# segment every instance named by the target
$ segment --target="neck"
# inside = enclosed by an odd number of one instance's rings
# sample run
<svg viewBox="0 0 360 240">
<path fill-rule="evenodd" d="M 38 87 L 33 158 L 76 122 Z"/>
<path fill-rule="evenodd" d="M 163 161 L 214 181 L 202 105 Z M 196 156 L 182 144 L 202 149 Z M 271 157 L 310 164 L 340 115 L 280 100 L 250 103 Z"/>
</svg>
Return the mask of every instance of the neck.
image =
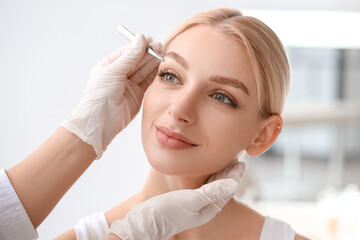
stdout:
<svg viewBox="0 0 360 240">
<path fill-rule="evenodd" d="M 145 200 L 158 195 L 168 192 L 177 190 L 188 189 L 195 189 L 200 187 L 208 181 L 210 175 L 196 176 L 174 176 L 166 175 L 158 171 L 153 168 L 151 168 L 147 179 L 144 187 L 140 193 L 142 199 Z"/>
<path fill-rule="evenodd" d="M 140 201 L 144 201 L 152 197 L 168 192 L 177 190 L 188 189 L 195 189 L 200 187 L 207 182 L 210 176 L 209 175 L 201 176 L 178 176 L 166 175 L 160 172 L 153 168 L 151 168 L 147 179 L 143 189 L 138 195 Z M 195 233 L 198 234 L 196 229 L 191 231 L 190 236 Z M 170 238 L 171 240 L 181 238 L 178 233 L 177 237 Z M 185 235 L 189 234 L 188 231 Z"/>
<path fill-rule="evenodd" d="M 116 220 L 124 217 L 133 206 L 150 198 L 170 191 L 186 189 L 195 189 L 200 187 L 207 182 L 210 176 L 209 175 L 201 176 L 171 176 L 163 174 L 152 168 L 151 168 L 144 187 L 141 192 L 132 197 L 105 214 L 107 219 L 110 224 Z M 218 234 L 224 233 L 224 229 L 227 229 L 228 223 L 223 226 L 226 221 L 224 223 L 223 219 L 233 215 L 228 212 L 232 209 L 235 209 L 228 205 L 234 205 L 234 201 L 230 201 L 224 209 L 216 215 L 218 216 L 207 224 L 187 230 L 172 237 L 167 240 L 184 239 L 219 239 Z"/>
</svg>

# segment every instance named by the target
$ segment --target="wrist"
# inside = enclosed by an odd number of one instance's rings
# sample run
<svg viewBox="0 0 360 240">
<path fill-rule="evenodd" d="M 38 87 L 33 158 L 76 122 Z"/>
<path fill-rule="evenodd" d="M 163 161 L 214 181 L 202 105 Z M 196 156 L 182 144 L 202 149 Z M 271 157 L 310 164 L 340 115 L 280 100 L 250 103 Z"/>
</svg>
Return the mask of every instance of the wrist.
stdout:
<svg viewBox="0 0 360 240">
<path fill-rule="evenodd" d="M 82 159 L 93 160 L 97 157 L 97 155 L 93 145 L 85 141 L 81 135 L 73 132 L 75 131 L 71 131 L 71 127 L 68 128 L 63 125 L 57 130 L 61 132 L 62 139 L 63 143 L 68 145 L 67 152 L 65 149 L 64 153 L 67 155 L 74 157 L 78 156 Z M 66 119 L 64 122 L 65 123 Z"/>
<path fill-rule="evenodd" d="M 68 137 L 70 141 L 74 146 L 78 146 L 82 148 L 86 148 L 90 149 L 88 151 L 93 153 L 94 155 L 95 153 L 95 158 L 98 159 L 102 156 L 102 152 L 100 146 L 90 139 L 86 135 L 79 127 L 73 124 L 67 119 L 66 119 L 62 122 L 61 126 L 63 130 L 67 132 Z"/>
<path fill-rule="evenodd" d="M 23 161 L 18 164 L 7 171 L 8 176 L 34 227 L 37 228 L 56 205 L 61 198 L 89 166 L 92 163 L 96 156 L 91 146 L 85 143 L 75 135 L 61 126 L 51 137 L 35 151 Z"/>
</svg>

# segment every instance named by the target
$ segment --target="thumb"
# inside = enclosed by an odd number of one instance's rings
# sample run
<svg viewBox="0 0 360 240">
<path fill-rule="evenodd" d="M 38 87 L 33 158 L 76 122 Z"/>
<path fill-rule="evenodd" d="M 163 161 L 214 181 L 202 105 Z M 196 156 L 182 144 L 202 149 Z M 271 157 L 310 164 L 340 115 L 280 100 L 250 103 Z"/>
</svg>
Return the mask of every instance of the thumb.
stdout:
<svg viewBox="0 0 360 240">
<path fill-rule="evenodd" d="M 118 74 L 128 76 L 129 72 L 133 71 L 136 66 L 144 56 L 145 54 L 146 47 L 147 41 L 143 34 L 137 34 L 134 39 L 131 43 L 124 51 L 122 55 L 112 63 L 110 67 L 118 73 Z"/>
</svg>

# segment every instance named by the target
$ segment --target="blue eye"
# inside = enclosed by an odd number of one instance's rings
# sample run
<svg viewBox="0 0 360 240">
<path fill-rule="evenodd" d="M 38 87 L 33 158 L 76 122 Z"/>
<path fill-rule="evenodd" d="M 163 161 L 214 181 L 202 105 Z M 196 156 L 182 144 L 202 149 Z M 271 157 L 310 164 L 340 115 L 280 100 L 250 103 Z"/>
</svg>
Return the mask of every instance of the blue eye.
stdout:
<svg viewBox="0 0 360 240">
<path fill-rule="evenodd" d="M 231 105 L 233 107 L 237 107 L 238 105 L 235 99 L 234 99 L 226 93 L 225 92 L 221 90 L 216 90 L 218 91 L 211 95 L 217 101 L 226 104 Z"/>
<path fill-rule="evenodd" d="M 215 94 L 214 97 L 217 101 L 227 103 L 231 103 L 227 98 L 227 97 L 221 94 Z"/>
<path fill-rule="evenodd" d="M 179 81 L 175 76 L 171 75 L 166 75 L 165 78 L 166 81 L 170 82 L 174 82 Z"/>
<path fill-rule="evenodd" d="M 180 81 L 175 73 L 172 73 L 167 70 L 163 71 L 161 71 L 157 74 L 161 77 L 162 81 L 168 82 L 171 83 L 181 83 L 181 81 Z"/>
</svg>

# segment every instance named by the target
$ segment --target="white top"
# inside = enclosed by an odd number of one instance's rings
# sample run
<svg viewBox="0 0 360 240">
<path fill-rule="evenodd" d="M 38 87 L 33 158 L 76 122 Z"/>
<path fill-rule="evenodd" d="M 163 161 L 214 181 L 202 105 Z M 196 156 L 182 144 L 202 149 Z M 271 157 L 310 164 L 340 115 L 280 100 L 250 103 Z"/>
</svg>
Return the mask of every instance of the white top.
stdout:
<svg viewBox="0 0 360 240">
<path fill-rule="evenodd" d="M 84 218 L 78 221 L 74 228 L 76 235 L 76 239 L 79 240 L 99 240 L 104 238 L 105 236 L 105 231 L 109 229 L 109 227 L 106 219 L 104 214 L 102 213 L 96 213 L 92 215 Z"/>
<path fill-rule="evenodd" d="M 11 240 L 15 239 L 30 240 L 37 239 L 38 235 L 31 222 L 23 206 L 6 174 L 5 170 L 1 168 L 0 173 L 0 240 Z M 105 230 L 110 228 L 103 213 L 97 213 L 88 217 L 81 219 L 75 227 L 76 236 L 78 240 L 90 240 L 101 239 L 105 237 Z M 290 225 L 282 221 L 269 217 L 265 217 L 263 228 L 261 233 L 260 240 L 294 240 L 295 236 L 295 231 L 290 226 Z"/>
<path fill-rule="evenodd" d="M 290 225 L 282 221 L 269 217 L 265 217 L 263 228 L 261 233 L 260 240 L 294 240 L 295 238 L 295 232 L 291 227 Z"/>
<path fill-rule="evenodd" d="M 31 222 L 23 206 L 6 174 L 5 170 L 1 168 L 0 173 L 0 240 L 11 240 L 15 239 L 30 240 L 37 239 L 38 235 Z"/>
<path fill-rule="evenodd" d="M 96 240 L 101 239 L 105 237 L 105 230 L 110 228 L 103 213 L 97 213 L 88 217 L 82 218 L 74 228 L 77 236 L 77 240 Z M 295 240 L 295 232 L 290 225 L 282 221 L 269 217 L 265 217 L 263 228 L 261 233 L 260 240 Z"/>
</svg>

